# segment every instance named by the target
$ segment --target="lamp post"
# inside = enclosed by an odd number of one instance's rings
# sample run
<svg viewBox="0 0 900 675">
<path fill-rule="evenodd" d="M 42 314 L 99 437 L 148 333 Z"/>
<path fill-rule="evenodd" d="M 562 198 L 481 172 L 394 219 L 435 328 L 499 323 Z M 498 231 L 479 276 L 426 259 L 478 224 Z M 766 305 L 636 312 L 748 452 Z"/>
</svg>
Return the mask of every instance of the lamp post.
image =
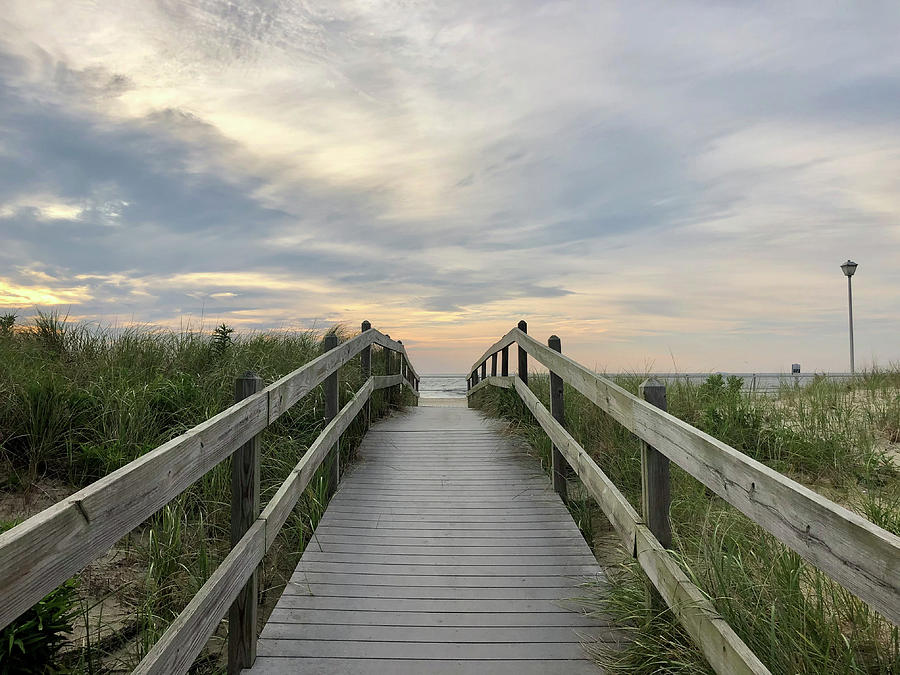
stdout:
<svg viewBox="0 0 900 675">
<path fill-rule="evenodd" d="M 852 284 L 851 279 L 857 268 L 858 264 L 848 259 L 841 267 L 848 280 L 848 295 L 849 317 L 850 356 L 850 364 L 851 374 L 855 374 L 854 353 L 853 323 L 852 300 Z"/>
</svg>

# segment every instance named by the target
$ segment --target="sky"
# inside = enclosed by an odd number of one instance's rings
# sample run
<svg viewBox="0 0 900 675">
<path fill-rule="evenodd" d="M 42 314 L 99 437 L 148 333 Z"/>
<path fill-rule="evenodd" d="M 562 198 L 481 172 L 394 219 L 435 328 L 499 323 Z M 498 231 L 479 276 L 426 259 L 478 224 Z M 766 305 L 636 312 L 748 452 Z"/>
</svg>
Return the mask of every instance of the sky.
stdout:
<svg viewBox="0 0 900 675">
<path fill-rule="evenodd" d="M 24 320 L 39 307 L 92 323 L 211 327 L 222 322 L 247 330 L 326 328 L 339 321 L 353 328 L 365 319 L 405 343 L 419 372 L 464 372 L 486 347 L 524 318 L 538 340 L 558 333 L 565 353 L 591 367 L 608 370 L 751 371 L 848 370 L 847 283 L 838 266 L 849 257 L 860 264 L 853 281 L 857 367 L 900 362 L 900 3 L 576 2 L 393 1 L 3 0 L 0 35 L 0 312 L 16 311 Z"/>
</svg>

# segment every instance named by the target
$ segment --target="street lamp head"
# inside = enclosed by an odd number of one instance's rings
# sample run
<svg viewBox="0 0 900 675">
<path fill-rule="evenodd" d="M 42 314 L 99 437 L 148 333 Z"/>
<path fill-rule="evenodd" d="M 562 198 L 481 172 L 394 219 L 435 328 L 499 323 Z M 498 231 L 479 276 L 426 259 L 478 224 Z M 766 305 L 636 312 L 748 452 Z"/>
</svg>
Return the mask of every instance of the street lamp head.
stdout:
<svg viewBox="0 0 900 675">
<path fill-rule="evenodd" d="M 846 276 L 849 277 L 853 276 L 858 266 L 858 264 L 848 259 L 845 263 L 840 266 Z"/>
</svg>

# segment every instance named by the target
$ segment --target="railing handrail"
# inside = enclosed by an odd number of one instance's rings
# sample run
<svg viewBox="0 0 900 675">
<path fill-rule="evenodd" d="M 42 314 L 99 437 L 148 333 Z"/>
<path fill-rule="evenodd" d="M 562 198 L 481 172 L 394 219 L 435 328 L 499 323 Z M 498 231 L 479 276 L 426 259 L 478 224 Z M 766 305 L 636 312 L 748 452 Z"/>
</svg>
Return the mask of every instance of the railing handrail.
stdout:
<svg viewBox="0 0 900 675">
<path fill-rule="evenodd" d="M 490 356 L 513 342 L 637 436 L 690 474 L 798 554 L 896 624 L 900 625 L 900 538 L 719 440 L 630 393 L 606 378 L 542 344 L 518 328 L 514 328 L 486 351 L 469 372 L 476 373 Z M 527 387 L 517 376 L 507 378 L 491 377 L 470 383 L 469 397 L 485 386 L 513 386 L 524 400 Z M 640 543 L 633 530 L 626 533 L 626 545 L 636 554 Z M 551 424 L 535 415 L 546 431 Z"/>
<path fill-rule="evenodd" d="M 48 593 L 112 547 L 119 539 L 139 525 L 241 446 L 272 423 L 293 405 L 365 348 L 377 345 L 406 356 L 404 345 L 371 328 L 315 358 L 266 387 L 35 515 L 0 535 L 0 630 Z M 417 395 L 416 387 L 400 375 L 391 385 L 405 384 Z M 418 379 L 407 357 L 408 370 Z"/>
</svg>

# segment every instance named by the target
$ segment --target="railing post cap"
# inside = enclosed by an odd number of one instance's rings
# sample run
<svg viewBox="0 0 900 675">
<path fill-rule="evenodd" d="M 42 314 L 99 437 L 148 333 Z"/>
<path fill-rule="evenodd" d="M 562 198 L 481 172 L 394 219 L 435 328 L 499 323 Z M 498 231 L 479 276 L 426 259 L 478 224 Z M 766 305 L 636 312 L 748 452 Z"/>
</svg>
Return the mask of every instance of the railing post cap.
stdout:
<svg viewBox="0 0 900 675">
<path fill-rule="evenodd" d="M 364 320 L 361 324 L 361 330 L 364 331 L 371 329 L 371 324 L 368 320 Z"/>
<path fill-rule="evenodd" d="M 252 370 L 247 370 L 236 379 L 243 380 L 262 380 L 261 376 L 256 372 Z"/>
<path fill-rule="evenodd" d="M 524 320 L 520 320 L 517 325 L 517 326 L 521 331 L 526 332 L 527 332 L 527 322 Z"/>
<path fill-rule="evenodd" d="M 550 346 L 557 345 L 561 344 L 560 337 L 554 334 L 548 338 L 548 345 Z"/>
<path fill-rule="evenodd" d="M 326 347 L 331 346 L 336 346 L 338 343 L 338 336 L 333 332 L 328 332 L 324 337 L 323 342 Z"/>
</svg>

